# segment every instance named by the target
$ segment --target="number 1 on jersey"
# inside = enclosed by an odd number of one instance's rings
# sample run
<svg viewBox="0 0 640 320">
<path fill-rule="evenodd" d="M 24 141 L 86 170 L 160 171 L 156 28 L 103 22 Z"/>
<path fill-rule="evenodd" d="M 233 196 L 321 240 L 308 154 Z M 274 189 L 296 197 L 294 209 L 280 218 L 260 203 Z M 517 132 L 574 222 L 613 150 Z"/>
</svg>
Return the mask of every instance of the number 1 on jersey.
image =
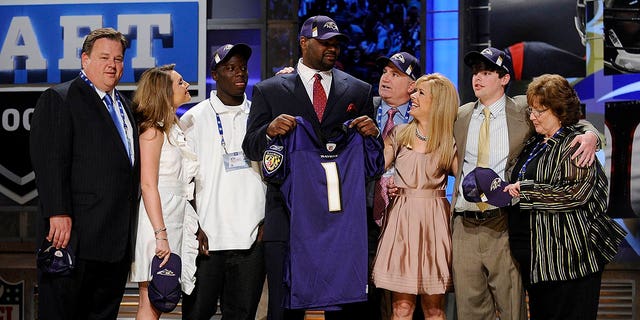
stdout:
<svg viewBox="0 0 640 320">
<path fill-rule="evenodd" d="M 340 182 L 336 162 L 325 162 L 320 164 L 324 167 L 327 184 L 327 196 L 329 212 L 337 212 L 342 211 L 341 205 Z"/>
</svg>

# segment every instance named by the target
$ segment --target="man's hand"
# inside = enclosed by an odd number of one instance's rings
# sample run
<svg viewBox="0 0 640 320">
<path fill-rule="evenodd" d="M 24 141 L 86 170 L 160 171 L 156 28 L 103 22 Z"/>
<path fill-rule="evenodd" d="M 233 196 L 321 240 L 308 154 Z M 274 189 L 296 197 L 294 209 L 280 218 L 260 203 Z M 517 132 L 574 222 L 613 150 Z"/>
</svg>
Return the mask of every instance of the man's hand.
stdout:
<svg viewBox="0 0 640 320">
<path fill-rule="evenodd" d="M 392 198 L 398 195 L 398 188 L 395 184 L 393 176 L 390 176 L 387 182 L 387 193 L 389 198 Z"/>
<path fill-rule="evenodd" d="M 380 132 L 376 124 L 372 119 L 365 115 L 366 116 L 361 116 L 353 120 L 350 124 L 349 128 L 356 127 L 357 131 L 364 136 L 379 136 Z"/>
<path fill-rule="evenodd" d="M 264 229 L 264 224 L 261 224 L 259 227 L 257 237 L 257 241 L 260 241 L 261 242 L 263 237 Z"/>
<path fill-rule="evenodd" d="M 292 67 L 288 67 L 290 66 L 286 67 L 285 67 L 277 72 L 276 73 L 275 75 L 288 74 L 292 73 L 296 70 Z"/>
<path fill-rule="evenodd" d="M 52 242 L 52 245 L 58 249 L 62 247 L 62 248 L 66 248 L 69 242 L 70 236 L 71 235 L 72 221 L 71 217 L 68 215 L 54 215 L 49 218 L 49 232 L 46 238 L 48 241 Z"/>
<path fill-rule="evenodd" d="M 208 238 L 205 232 L 198 225 L 198 231 L 197 229 L 196 235 L 198 242 L 198 251 L 199 255 L 204 255 L 208 256 L 209 255 L 208 244 Z"/>
<path fill-rule="evenodd" d="M 520 193 L 520 183 L 519 181 L 513 184 L 510 184 L 505 187 L 503 191 L 506 192 L 507 192 L 513 197 L 519 197 Z"/>
<path fill-rule="evenodd" d="M 273 119 L 267 128 L 266 134 L 271 138 L 273 138 L 280 135 L 284 135 L 294 129 L 297 124 L 294 116 L 289 115 L 285 114 L 281 114 L 274 119 Z"/>
<path fill-rule="evenodd" d="M 589 166 L 593 163 L 595 159 L 595 155 L 598 139 L 594 133 L 588 132 L 574 138 L 570 145 L 572 147 L 579 143 L 578 148 L 571 157 L 572 160 L 578 157 L 577 165 L 581 167 L 585 167 Z"/>
</svg>

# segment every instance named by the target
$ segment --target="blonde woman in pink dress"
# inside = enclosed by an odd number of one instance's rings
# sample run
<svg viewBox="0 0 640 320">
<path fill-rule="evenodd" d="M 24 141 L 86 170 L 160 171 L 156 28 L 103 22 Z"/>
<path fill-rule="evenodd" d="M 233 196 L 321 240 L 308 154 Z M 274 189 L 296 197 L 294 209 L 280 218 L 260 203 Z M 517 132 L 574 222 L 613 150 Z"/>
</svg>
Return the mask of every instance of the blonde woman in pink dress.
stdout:
<svg viewBox="0 0 640 320">
<path fill-rule="evenodd" d="M 397 190 L 386 215 L 374 263 L 372 275 L 375 286 L 392 291 L 393 319 L 412 319 L 418 296 L 426 319 L 445 319 L 444 305 L 445 293 L 452 288 L 451 262 L 452 258 L 450 227 L 450 205 L 445 192 L 449 173 L 455 172 L 455 142 L 453 136 L 453 126 L 459 104 L 458 92 L 450 80 L 438 73 L 421 76 L 416 82 L 416 91 L 411 95 L 412 105 L 409 112 L 413 119 L 409 124 L 397 126 L 385 140 L 385 168 L 396 167 L 393 180 Z"/>
</svg>

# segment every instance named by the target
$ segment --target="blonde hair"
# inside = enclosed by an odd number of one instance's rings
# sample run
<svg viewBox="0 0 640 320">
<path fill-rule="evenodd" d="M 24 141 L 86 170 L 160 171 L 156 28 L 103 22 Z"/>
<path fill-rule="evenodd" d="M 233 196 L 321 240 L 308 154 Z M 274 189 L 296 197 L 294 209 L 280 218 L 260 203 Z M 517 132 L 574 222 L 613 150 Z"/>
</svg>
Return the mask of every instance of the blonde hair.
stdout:
<svg viewBox="0 0 640 320">
<path fill-rule="evenodd" d="M 429 115 L 428 124 L 428 130 L 424 134 L 428 137 L 426 149 L 427 154 L 438 150 L 441 156 L 438 162 L 438 167 L 445 171 L 449 171 L 451 167 L 455 154 L 455 141 L 453 135 L 453 125 L 456 118 L 460 101 L 457 90 L 451 81 L 440 73 L 434 73 L 421 76 L 416 81 L 416 88 L 424 83 L 428 83 L 432 99 L 432 103 Z M 397 138 L 398 146 L 411 146 L 417 127 L 417 123 L 414 118 L 404 129 L 399 132 Z"/>
<path fill-rule="evenodd" d="M 148 69 L 142 74 L 133 98 L 133 108 L 141 134 L 150 128 L 156 128 L 166 134 L 178 120 L 173 107 L 173 82 L 171 78 L 171 71 L 175 69 L 175 64 L 170 64 Z"/>
</svg>

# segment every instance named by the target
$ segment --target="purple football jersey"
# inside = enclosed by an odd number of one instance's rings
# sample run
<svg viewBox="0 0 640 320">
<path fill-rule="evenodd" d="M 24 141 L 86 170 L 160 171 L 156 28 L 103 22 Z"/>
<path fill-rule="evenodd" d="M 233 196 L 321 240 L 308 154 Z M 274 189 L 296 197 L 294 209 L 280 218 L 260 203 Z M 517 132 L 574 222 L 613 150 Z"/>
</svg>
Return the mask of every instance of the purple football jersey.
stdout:
<svg viewBox="0 0 640 320">
<path fill-rule="evenodd" d="M 284 279 L 289 291 L 285 296 L 285 307 L 290 309 L 326 308 L 343 304 L 367 300 L 368 267 L 367 260 L 366 179 L 382 175 L 384 164 L 382 142 L 376 137 L 364 137 L 353 128 L 348 130 L 348 123 L 337 129 L 332 137 L 318 137 L 311 124 L 297 116 L 297 125 L 293 132 L 284 137 L 273 139 L 267 147 L 263 159 L 263 171 L 266 181 L 279 183 L 290 214 L 290 236 L 288 261 L 285 266 Z"/>
</svg>

